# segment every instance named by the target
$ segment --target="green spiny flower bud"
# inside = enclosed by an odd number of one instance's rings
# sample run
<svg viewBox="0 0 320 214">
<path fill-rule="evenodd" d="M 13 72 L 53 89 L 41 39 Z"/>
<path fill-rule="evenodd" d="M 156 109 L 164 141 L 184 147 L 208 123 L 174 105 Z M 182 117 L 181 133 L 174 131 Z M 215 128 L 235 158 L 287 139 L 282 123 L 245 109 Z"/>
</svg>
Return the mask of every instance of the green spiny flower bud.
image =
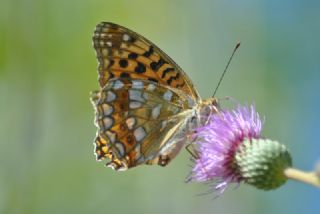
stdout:
<svg viewBox="0 0 320 214">
<path fill-rule="evenodd" d="M 274 189 L 279 187 L 284 184 L 287 180 L 284 174 L 284 170 L 292 165 L 292 160 L 290 155 L 286 147 L 276 141 L 272 141 L 267 139 L 246 139 L 238 148 L 235 154 L 235 166 L 238 170 L 238 174 L 242 176 L 244 182 L 252 185 L 259 189 L 268 190 Z"/>
</svg>

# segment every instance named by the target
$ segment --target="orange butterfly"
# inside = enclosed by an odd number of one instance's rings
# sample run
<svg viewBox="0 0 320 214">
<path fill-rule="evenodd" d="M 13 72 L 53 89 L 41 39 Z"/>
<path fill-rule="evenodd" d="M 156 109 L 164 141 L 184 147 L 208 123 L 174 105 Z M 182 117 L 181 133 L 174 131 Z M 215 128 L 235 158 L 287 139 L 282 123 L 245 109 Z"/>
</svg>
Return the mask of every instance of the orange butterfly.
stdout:
<svg viewBox="0 0 320 214">
<path fill-rule="evenodd" d="M 188 76 L 174 61 L 155 45 L 145 38 L 135 32 L 113 23 L 103 22 L 97 25 L 93 37 L 93 43 L 99 64 L 98 68 L 100 89 L 92 93 L 91 100 L 95 109 L 95 124 L 98 128 L 97 135 L 94 142 L 96 159 L 101 160 L 107 158 L 111 161 L 105 164 L 115 170 L 124 170 L 142 164 L 157 164 L 165 167 L 178 153 L 188 139 L 187 138 L 193 131 L 197 127 L 205 122 L 209 114 L 217 112 L 216 98 L 212 98 L 202 101 Z"/>
</svg>

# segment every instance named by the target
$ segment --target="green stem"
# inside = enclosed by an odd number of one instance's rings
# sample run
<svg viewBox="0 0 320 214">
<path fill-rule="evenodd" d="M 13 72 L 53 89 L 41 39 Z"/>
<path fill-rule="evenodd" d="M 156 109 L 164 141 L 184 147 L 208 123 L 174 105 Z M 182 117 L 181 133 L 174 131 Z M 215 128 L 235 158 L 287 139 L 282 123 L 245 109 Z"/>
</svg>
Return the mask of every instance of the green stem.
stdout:
<svg viewBox="0 0 320 214">
<path fill-rule="evenodd" d="M 319 178 L 316 172 L 306 172 L 296 169 L 292 168 L 288 168 L 284 170 L 284 173 L 287 178 L 291 179 L 305 183 L 315 186 L 319 188 L 320 188 L 320 176 Z"/>
</svg>

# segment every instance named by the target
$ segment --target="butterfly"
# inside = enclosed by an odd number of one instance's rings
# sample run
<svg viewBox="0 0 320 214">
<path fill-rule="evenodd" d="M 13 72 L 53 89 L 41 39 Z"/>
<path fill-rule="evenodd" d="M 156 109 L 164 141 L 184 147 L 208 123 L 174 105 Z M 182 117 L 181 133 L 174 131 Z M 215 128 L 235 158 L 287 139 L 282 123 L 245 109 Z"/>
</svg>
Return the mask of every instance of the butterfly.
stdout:
<svg viewBox="0 0 320 214">
<path fill-rule="evenodd" d="M 190 138 L 195 128 L 206 122 L 209 115 L 218 111 L 217 99 L 213 98 L 202 100 L 186 73 L 166 54 L 154 44 L 142 36 L 122 26 L 108 22 L 102 22 L 96 26 L 93 37 L 93 44 L 98 62 L 98 76 L 100 89 L 91 93 L 91 101 L 95 110 L 95 124 L 98 129 L 94 143 L 95 147 L 94 151 L 97 161 L 109 159 L 107 166 L 118 171 L 123 171 L 136 166 L 144 164 L 165 166 L 175 157 Z"/>
</svg>

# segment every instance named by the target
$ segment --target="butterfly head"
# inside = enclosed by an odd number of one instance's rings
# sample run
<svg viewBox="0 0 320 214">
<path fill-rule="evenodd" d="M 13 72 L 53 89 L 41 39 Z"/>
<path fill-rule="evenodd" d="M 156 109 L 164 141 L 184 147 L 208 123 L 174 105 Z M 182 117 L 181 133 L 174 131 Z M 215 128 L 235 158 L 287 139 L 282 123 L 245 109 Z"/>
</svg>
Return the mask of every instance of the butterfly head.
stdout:
<svg viewBox="0 0 320 214">
<path fill-rule="evenodd" d="M 200 103 L 200 107 L 207 107 L 211 108 L 217 112 L 218 112 L 219 107 L 220 108 L 219 106 L 218 99 L 214 97 L 209 97 L 211 98 L 208 98 L 204 100 Z"/>
</svg>

